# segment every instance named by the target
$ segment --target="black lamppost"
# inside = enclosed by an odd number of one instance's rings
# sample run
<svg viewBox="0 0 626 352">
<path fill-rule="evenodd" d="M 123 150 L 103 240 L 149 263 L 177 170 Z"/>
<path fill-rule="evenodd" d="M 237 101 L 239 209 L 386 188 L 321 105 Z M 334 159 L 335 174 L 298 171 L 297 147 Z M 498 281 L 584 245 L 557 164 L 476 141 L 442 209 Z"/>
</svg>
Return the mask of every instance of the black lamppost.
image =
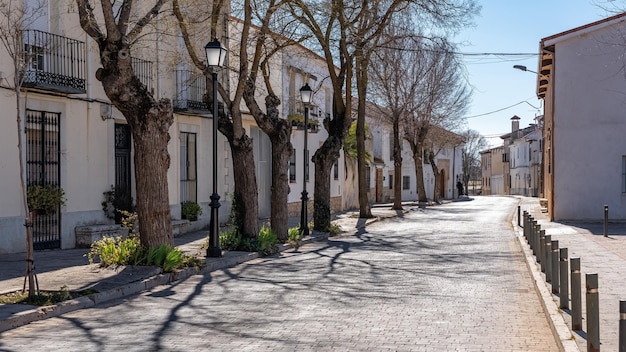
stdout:
<svg viewBox="0 0 626 352">
<path fill-rule="evenodd" d="M 210 197 L 211 201 L 210 205 L 211 209 L 209 239 L 209 243 L 207 251 L 207 257 L 222 257 L 222 250 L 219 241 L 219 217 L 220 197 L 217 190 L 217 141 L 218 119 L 218 92 L 217 69 L 223 66 L 227 51 L 216 38 L 205 46 L 205 50 L 208 64 L 212 69 L 213 93 L 213 129 L 212 133 L 213 143 L 213 153 L 212 157 L 213 169 L 213 192 Z"/>
<path fill-rule="evenodd" d="M 307 82 L 300 90 L 301 100 L 304 106 L 304 137 L 303 160 L 303 189 L 301 198 L 302 202 L 301 209 L 300 229 L 303 238 L 309 235 L 307 208 L 308 194 L 306 188 L 308 163 L 307 156 L 308 140 L 307 142 L 308 132 L 308 124 L 309 104 L 311 104 L 313 92 Z"/>
</svg>

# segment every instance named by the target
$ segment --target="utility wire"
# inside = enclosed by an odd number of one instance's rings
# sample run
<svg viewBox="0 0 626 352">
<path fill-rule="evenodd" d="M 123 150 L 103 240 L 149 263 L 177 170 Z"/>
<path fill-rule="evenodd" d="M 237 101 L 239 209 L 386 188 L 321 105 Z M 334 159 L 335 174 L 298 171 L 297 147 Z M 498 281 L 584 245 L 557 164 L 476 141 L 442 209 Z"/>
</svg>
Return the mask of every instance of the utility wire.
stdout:
<svg viewBox="0 0 626 352">
<path fill-rule="evenodd" d="M 489 112 L 481 114 L 470 116 L 465 117 L 465 119 L 480 117 L 492 114 L 506 110 L 521 104 L 525 103 L 529 105 L 535 109 L 540 109 L 541 107 L 542 106 L 536 107 L 531 104 L 526 100 L 524 100 L 512 105 L 502 108 Z"/>
</svg>

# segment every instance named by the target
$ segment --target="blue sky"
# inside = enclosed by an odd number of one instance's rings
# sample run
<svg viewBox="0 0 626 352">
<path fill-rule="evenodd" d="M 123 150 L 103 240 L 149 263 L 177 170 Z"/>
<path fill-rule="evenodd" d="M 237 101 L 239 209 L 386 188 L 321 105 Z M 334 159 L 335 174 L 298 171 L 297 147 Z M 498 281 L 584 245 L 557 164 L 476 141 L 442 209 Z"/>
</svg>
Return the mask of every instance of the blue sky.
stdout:
<svg viewBox="0 0 626 352">
<path fill-rule="evenodd" d="M 465 29 L 456 39 L 461 45 L 459 50 L 464 53 L 538 53 L 539 42 L 542 38 L 608 17 L 606 11 L 595 5 L 593 0 L 527 0 L 523 1 L 483 0 L 481 14 L 475 19 L 476 27 Z M 537 71 L 537 55 L 527 56 L 473 56 L 465 55 L 464 59 L 470 84 L 473 88 L 472 103 L 467 115 L 467 127 L 480 132 L 487 140 L 491 146 L 502 145 L 500 135 L 510 132 L 510 118 L 515 115 L 520 117 L 520 128 L 534 122 L 534 117 L 542 113 L 542 102 L 536 96 L 536 74 L 513 69 L 513 65 L 526 65 L 530 70 Z"/>
</svg>

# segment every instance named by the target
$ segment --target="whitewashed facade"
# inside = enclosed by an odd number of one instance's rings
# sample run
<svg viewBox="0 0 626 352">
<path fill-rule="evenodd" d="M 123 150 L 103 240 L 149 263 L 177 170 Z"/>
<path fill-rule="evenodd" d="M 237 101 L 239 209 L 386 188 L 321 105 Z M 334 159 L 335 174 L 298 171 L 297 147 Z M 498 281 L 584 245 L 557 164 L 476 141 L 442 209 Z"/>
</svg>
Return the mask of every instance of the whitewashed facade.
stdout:
<svg viewBox="0 0 626 352">
<path fill-rule="evenodd" d="M 608 205 L 611 219 L 626 220 L 626 122 L 624 114 L 626 110 L 624 67 L 624 35 L 626 31 L 626 12 L 618 15 L 544 38 L 540 41 L 540 49 L 538 85 L 538 96 L 544 99 L 544 165 L 545 195 L 548 201 L 548 211 L 552 220 L 602 220 L 604 205 Z"/>
</svg>

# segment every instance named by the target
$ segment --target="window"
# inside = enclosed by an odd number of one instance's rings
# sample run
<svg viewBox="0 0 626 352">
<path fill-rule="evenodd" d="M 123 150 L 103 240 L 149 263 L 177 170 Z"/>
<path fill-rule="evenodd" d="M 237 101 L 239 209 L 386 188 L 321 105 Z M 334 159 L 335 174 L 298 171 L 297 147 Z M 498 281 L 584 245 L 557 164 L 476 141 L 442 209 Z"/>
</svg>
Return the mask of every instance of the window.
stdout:
<svg viewBox="0 0 626 352">
<path fill-rule="evenodd" d="M 289 181 L 292 182 L 296 182 L 296 150 L 294 147 L 292 150 L 292 154 L 289 161 Z"/>
<path fill-rule="evenodd" d="M 366 166 L 365 175 L 365 184 L 367 189 L 369 189 L 371 184 L 371 168 L 368 166 Z"/>
<path fill-rule="evenodd" d="M 196 160 L 197 162 L 196 153 L 196 133 L 180 132 L 180 200 L 181 202 L 190 201 L 197 202 L 197 169 Z"/>
<path fill-rule="evenodd" d="M 502 156 L 502 162 L 509 162 L 509 154 L 507 153 L 503 153 Z"/>
<path fill-rule="evenodd" d="M 393 181 L 394 177 L 391 173 L 389 176 L 389 189 L 392 190 L 393 188 Z"/>
<path fill-rule="evenodd" d="M 410 176 L 403 176 L 403 190 L 407 190 L 410 189 Z"/>
<path fill-rule="evenodd" d="M 626 193 L 626 156 L 622 156 L 622 170 L 621 185 L 621 189 L 622 193 Z"/>
<path fill-rule="evenodd" d="M 339 178 L 339 166 L 338 161 L 336 161 L 333 167 L 333 174 L 334 180 L 338 180 Z"/>
</svg>

